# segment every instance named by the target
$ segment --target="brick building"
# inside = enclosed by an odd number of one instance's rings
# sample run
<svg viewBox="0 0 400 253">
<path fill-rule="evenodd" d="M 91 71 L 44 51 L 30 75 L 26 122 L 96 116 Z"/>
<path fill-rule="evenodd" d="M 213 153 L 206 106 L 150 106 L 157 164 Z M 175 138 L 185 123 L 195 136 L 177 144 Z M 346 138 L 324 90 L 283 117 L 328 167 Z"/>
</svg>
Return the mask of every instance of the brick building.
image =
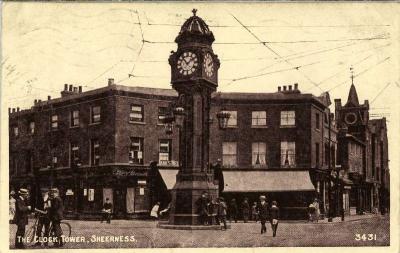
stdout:
<svg viewBox="0 0 400 253">
<path fill-rule="evenodd" d="M 40 194 L 40 189 L 55 186 L 59 187 L 66 206 L 66 214 L 72 217 L 86 218 L 98 215 L 105 197 L 111 198 L 114 205 L 114 215 L 125 219 L 147 214 L 155 201 L 162 200 L 162 205 L 167 205 L 170 197 L 168 190 L 173 188 L 178 170 L 179 142 L 177 128 L 167 135 L 162 120 L 177 97 L 175 90 L 132 87 L 117 85 L 110 78 L 108 86 L 83 93 L 81 88 L 66 85 L 59 98 L 35 102 L 30 110 L 11 110 L 9 115 L 10 137 L 10 187 L 16 189 L 22 186 L 30 188 L 33 193 L 33 203 Z M 283 86 L 275 93 L 217 93 L 213 95 L 211 108 L 210 165 L 222 159 L 224 182 L 224 197 L 237 199 L 239 203 L 246 197 L 255 202 L 260 194 L 266 194 L 270 200 L 276 199 L 282 208 L 282 215 L 286 218 L 304 218 L 307 206 L 315 197 L 319 197 L 321 211 L 324 215 L 329 207 L 328 183 L 331 169 L 335 168 L 336 148 L 339 141 L 338 161 L 349 173 L 341 180 L 350 184 L 343 188 L 356 189 L 354 175 L 364 173 L 366 160 L 356 155 L 349 157 L 343 147 L 360 151 L 366 146 L 359 135 L 348 135 L 353 128 L 349 126 L 345 135 L 341 118 L 348 107 L 340 107 L 336 99 L 337 122 L 329 110 L 330 101 L 329 94 L 325 93 L 318 97 L 301 93 L 296 83 L 294 86 Z M 373 138 L 376 169 L 374 173 L 376 179 L 369 189 L 378 189 L 374 196 L 388 196 L 388 184 L 377 188 L 383 182 L 388 182 L 386 125 L 384 119 L 368 121 L 368 135 Z M 223 131 L 219 129 L 216 115 L 221 109 L 231 112 L 228 128 Z M 358 195 L 353 194 L 360 190 L 348 190 L 348 206 L 354 205 Z M 152 161 L 158 161 L 158 169 L 153 169 Z M 337 138 L 336 121 L 341 131 Z M 372 201 L 385 202 L 383 197 Z M 360 152 L 366 157 L 369 151 Z"/>
<path fill-rule="evenodd" d="M 369 104 L 367 99 L 363 104 L 359 103 L 357 92 L 354 84 L 352 84 L 349 93 L 347 102 L 343 107 L 340 99 L 335 99 L 335 112 L 339 129 L 338 138 L 338 162 L 342 167 L 343 171 L 341 173 L 343 179 L 342 186 L 342 196 L 341 200 L 338 204 L 343 205 L 345 214 L 362 214 L 365 212 L 378 212 L 379 208 L 383 213 L 389 208 L 389 179 L 388 156 L 388 142 L 387 135 L 386 118 L 378 119 L 369 119 Z"/>
</svg>

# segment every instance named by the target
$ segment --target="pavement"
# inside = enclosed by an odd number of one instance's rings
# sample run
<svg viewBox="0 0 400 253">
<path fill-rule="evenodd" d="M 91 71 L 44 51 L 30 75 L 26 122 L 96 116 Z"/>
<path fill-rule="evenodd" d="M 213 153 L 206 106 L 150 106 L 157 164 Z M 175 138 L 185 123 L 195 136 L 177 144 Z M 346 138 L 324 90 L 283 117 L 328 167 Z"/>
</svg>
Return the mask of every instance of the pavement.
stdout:
<svg viewBox="0 0 400 253">
<path fill-rule="evenodd" d="M 331 224 L 322 220 L 316 223 L 280 221 L 278 228 L 277 237 L 272 237 L 271 227 L 267 223 L 267 234 L 260 234 L 260 223 L 251 222 L 247 223 L 240 222 L 236 223 L 230 223 L 231 229 L 225 230 L 176 230 L 157 228 L 158 221 L 138 220 L 112 220 L 111 224 L 103 223 L 96 221 L 86 221 L 74 220 L 66 221 L 72 225 L 72 237 L 76 242 L 69 242 L 65 244 L 64 248 L 165 248 L 230 247 L 285 247 L 334 246 L 388 246 L 390 242 L 389 231 L 389 215 L 358 215 L 353 217 L 348 215 L 344 222 L 335 219 Z M 10 247 L 14 248 L 15 225 L 10 225 Z M 32 244 L 27 248 L 34 248 Z"/>
</svg>

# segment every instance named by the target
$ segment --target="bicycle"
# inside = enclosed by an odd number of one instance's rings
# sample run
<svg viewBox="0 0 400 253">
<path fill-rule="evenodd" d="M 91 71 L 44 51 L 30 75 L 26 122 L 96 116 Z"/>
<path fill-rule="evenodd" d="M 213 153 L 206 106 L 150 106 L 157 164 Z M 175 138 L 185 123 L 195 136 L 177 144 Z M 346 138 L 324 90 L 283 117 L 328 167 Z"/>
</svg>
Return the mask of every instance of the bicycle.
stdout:
<svg viewBox="0 0 400 253">
<path fill-rule="evenodd" d="M 48 212 L 38 209 L 34 208 L 36 209 L 34 210 L 37 215 L 35 216 L 33 224 L 27 230 L 25 235 L 28 242 L 31 243 L 36 244 L 34 243 L 41 242 L 40 238 L 36 238 L 37 229 L 39 221 L 39 218 L 43 217 L 48 214 L 46 213 Z M 61 231 L 61 235 L 65 237 L 70 237 L 71 235 L 72 229 L 71 231 L 71 226 L 68 222 L 61 221 L 60 223 Z M 50 222 L 48 232 L 49 230 L 49 235 L 46 237 L 42 237 L 42 240 L 44 243 L 53 242 L 54 245 L 55 243 L 49 239 L 54 238 L 56 238 L 55 233 L 52 222 Z M 39 235 L 43 235 L 43 231 L 41 231 Z M 67 242 L 63 241 L 63 245 Z"/>
</svg>

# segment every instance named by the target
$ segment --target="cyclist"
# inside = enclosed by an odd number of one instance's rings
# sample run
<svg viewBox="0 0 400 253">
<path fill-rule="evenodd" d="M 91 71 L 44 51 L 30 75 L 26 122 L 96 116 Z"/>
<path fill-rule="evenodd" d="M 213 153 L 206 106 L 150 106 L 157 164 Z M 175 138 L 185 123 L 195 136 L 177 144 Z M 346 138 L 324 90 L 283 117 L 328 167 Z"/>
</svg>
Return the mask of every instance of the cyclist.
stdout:
<svg viewBox="0 0 400 253">
<path fill-rule="evenodd" d="M 44 211 L 42 212 L 37 212 L 38 218 L 38 222 L 36 230 L 36 240 L 35 246 L 41 246 L 41 241 L 38 239 L 42 237 L 42 232 L 43 226 L 45 231 L 44 232 L 43 237 L 48 237 L 49 235 L 50 220 L 49 218 L 48 209 L 50 208 L 50 204 L 49 193 L 47 189 L 42 189 L 42 198 L 39 198 L 38 208 L 39 210 L 37 211 Z M 43 246 L 48 246 L 48 243 L 46 239 Z"/>
<path fill-rule="evenodd" d="M 62 237 L 62 232 L 61 228 L 60 223 L 63 218 L 63 204 L 61 199 L 59 196 L 59 190 L 56 188 L 52 188 L 50 191 L 50 200 L 49 217 L 52 224 L 52 229 L 53 227 L 54 234 L 57 239 L 56 244 L 55 242 L 55 247 L 61 247 L 63 246 Z"/>
</svg>

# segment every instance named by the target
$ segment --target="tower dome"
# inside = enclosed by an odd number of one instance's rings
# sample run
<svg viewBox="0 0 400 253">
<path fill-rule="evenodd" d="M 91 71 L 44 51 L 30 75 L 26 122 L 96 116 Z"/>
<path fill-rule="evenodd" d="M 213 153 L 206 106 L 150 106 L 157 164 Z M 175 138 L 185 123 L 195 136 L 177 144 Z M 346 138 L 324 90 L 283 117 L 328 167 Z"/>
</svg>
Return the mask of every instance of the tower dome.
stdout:
<svg viewBox="0 0 400 253">
<path fill-rule="evenodd" d="M 187 19 L 181 27 L 181 29 L 178 35 L 175 40 L 175 42 L 179 44 L 187 42 L 196 42 L 205 43 L 209 45 L 215 40 L 213 33 L 210 30 L 208 26 L 203 19 L 197 16 L 196 14 L 197 10 L 193 9 L 192 11 L 194 15 Z"/>
</svg>

